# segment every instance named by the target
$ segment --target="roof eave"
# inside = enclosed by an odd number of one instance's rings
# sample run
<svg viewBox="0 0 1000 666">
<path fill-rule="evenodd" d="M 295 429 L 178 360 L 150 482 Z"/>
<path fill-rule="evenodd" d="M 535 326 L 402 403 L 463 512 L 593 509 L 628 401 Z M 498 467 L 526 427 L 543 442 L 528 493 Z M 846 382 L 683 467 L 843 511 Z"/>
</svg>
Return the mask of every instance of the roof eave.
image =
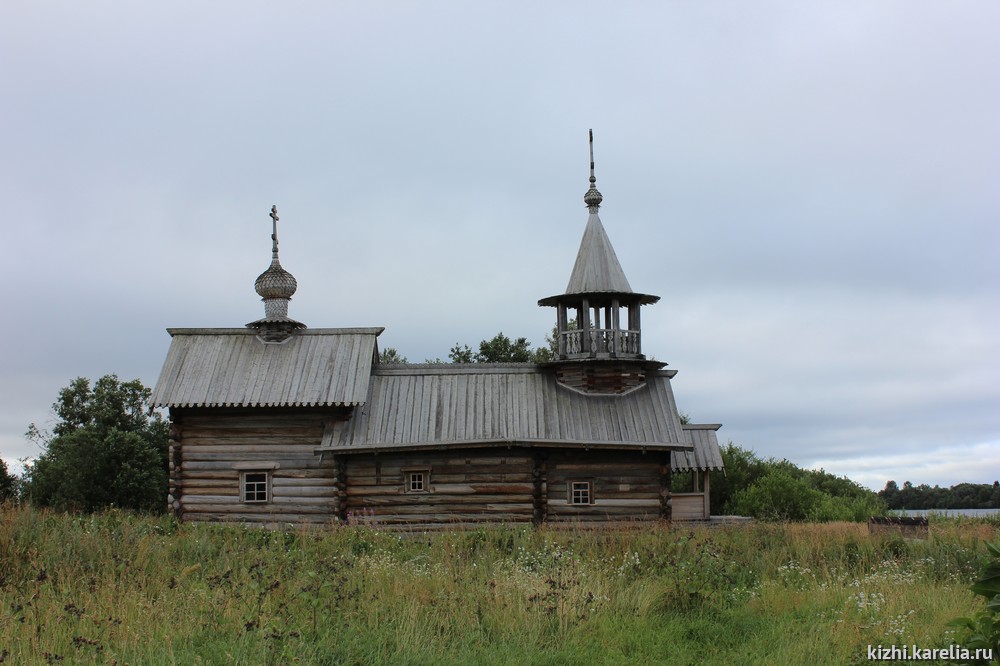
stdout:
<svg viewBox="0 0 1000 666">
<path fill-rule="evenodd" d="M 459 448 L 565 448 L 607 450 L 674 451 L 693 451 L 695 445 L 684 442 L 649 442 L 577 441 L 530 439 L 495 439 L 491 440 L 466 440 L 434 441 L 353 446 L 345 445 L 315 448 L 315 453 L 333 453 L 338 454 L 396 452 L 418 449 L 438 449 L 443 450 Z"/>
</svg>

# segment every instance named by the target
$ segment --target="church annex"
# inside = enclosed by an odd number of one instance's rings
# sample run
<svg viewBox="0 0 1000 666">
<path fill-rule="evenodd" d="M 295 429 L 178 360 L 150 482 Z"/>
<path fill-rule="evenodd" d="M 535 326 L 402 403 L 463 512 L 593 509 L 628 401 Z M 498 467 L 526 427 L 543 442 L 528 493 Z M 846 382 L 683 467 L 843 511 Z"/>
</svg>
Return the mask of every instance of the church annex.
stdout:
<svg viewBox="0 0 1000 666">
<path fill-rule="evenodd" d="M 546 364 L 380 364 L 377 339 L 383 328 L 310 328 L 288 317 L 288 304 L 298 285 L 278 261 L 277 212 L 273 207 L 272 262 L 254 284 L 265 305 L 265 317 L 241 328 L 167 329 L 173 339 L 152 397 L 154 406 L 168 408 L 171 421 L 169 507 L 182 520 L 286 524 L 360 522 L 417 527 L 494 522 L 548 523 L 695 520 L 708 518 L 709 471 L 723 468 L 714 424 L 681 424 L 670 381 L 676 372 L 642 354 L 640 310 L 660 298 L 632 291 L 599 217 L 602 196 L 596 188 L 591 144 L 590 186 L 584 197 L 590 213 L 566 292 L 537 302 L 556 311 L 558 353 Z M 671 475 L 691 473 L 693 493 L 671 494 Z"/>
</svg>

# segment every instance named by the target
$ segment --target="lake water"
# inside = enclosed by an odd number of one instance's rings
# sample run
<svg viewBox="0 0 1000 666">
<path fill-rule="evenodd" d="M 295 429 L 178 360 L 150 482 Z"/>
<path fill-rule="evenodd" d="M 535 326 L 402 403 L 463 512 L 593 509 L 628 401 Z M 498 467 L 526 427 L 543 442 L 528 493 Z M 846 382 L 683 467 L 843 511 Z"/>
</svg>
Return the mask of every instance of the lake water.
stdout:
<svg viewBox="0 0 1000 666">
<path fill-rule="evenodd" d="M 1000 508 L 991 508 L 987 509 L 950 509 L 902 510 L 891 510 L 890 514 L 916 517 L 927 516 L 931 514 L 942 516 L 965 516 L 978 517 L 991 516 L 1000 514 Z"/>
</svg>

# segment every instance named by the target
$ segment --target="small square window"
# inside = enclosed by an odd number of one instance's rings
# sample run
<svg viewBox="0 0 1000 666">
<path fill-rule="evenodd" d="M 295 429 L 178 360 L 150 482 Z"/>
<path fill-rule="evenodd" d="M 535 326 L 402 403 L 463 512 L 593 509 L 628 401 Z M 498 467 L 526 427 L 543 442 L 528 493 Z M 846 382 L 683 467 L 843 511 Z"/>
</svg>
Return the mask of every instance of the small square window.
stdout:
<svg viewBox="0 0 1000 666">
<path fill-rule="evenodd" d="M 419 470 L 404 470 L 403 474 L 404 480 L 404 491 L 407 493 L 427 493 L 430 489 L 429 483 L 430 479 L 430 471 L 425 469 Z"/>
<path fill-rule="evenodd" d="M 569 500 L 571 505 L 589 505 L 593 503 L 592 486 L 590 481 L 572 481 L 570 488 L 570 495 Z"/>
<path fill-rule="evenodd" d="M 269 472 L 245 472 L 242 476 L 242 501 L 245 503 L 265 503 L 269 501 Z"/>
</svg>

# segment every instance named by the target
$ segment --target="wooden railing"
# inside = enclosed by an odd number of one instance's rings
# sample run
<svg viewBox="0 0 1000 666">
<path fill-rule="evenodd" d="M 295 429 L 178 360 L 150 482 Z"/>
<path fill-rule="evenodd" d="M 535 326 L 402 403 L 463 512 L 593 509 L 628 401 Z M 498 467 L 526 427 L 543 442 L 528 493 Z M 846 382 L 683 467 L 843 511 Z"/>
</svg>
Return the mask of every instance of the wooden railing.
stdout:
<svg viewBox="0 0 1000 666">
<path fill-rule="evenodd" d="M 641 353 L 640 332 L 636 330 L 608 329 L 592 329 L 586 332 L 579 330 L 564 331 L 560 334 L 559 355 L 573 356 L 593 353 L 598 354 L 626 354 L 635 355 Z"/>
</svg>

